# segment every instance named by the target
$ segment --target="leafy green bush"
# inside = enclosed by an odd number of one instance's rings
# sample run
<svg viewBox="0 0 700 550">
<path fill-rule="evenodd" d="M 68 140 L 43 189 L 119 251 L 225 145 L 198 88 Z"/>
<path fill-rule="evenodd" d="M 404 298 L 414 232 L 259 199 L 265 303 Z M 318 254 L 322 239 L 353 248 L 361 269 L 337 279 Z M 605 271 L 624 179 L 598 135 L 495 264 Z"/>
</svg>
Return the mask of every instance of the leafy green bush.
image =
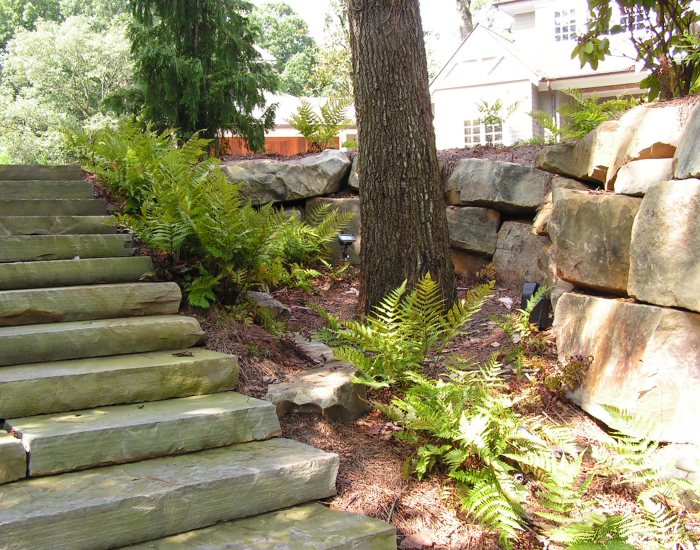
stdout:
<svg viewBox="0 0 700 550">
<path fill-rule="evenodd" d="M 346 110 L 352 103 L 350 99 L 340 98 L 334 98 L 327 101 L 324 105 L 320 106 L 320 115 L 315 112 L 307 100 L 301 100 L 301 104 L 297 111 L 287 122 L 293 126 L 309 143 L 309 151 L 321 151 L 328 148 L 332 148 L 334 138 L 340 131 L 352 124 L 346 115 Z"/>
<path fill-rule="evenodd" d="M 253 285 L 273 286 L 282 281 L 295 283 L 294 271 L 314 262 L 325 255 L 327 245 L 352 217 L 323 209 L 311 215 L 318 226 L 312 227 L 267 205 L 258 209 L 240 199 L 239 190 L 242 184 L 234 185 L 228 182 L 216 158 L 206 158 L 210 142 L 195 136 L 180 145 L 170 132 L 156 133 L 149 129 L 140 130 L 136 121 L 122 121 L 115 127 L 105 128 L 91 136 L 80 133 L 69 134 L 68 139 L 84 160 L 84 169 L 94 172 L 118 199 L 124 201 L 124 212 L 115 214 L 116 222 L 130 231 L 154 250 L 165 252 L 171 259 L 171 266 L 187 274 L 185 281 L 190 303 L 206 308 L 219 297 L 228 302 L 235 301 L 240 292 Z"/>
</svg>

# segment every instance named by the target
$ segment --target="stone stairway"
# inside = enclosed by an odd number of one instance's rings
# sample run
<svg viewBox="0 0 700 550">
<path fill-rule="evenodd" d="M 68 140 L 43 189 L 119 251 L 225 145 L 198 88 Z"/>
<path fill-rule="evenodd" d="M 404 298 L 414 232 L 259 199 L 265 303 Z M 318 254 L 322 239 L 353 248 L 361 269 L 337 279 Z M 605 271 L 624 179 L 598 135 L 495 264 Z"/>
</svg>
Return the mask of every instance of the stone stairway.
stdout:
<svg viewBox="0 0 700 550">
<path fill-rule="evenodd" d="M 16 550 L 103 550 L 120 548 L 195 549 L 396 549 L 395 530 L 383 522 L 304 503 L 334 495 L 338 457 L 297 442 L 278 438 L 281 429 L 273 404 L 237 394 L 238 358 L 204 349 L 204 333 L 195 319 L 177 315 L 182 295 L 176 284 L 138 282 L 151 268 L 150 258 L 134 257 L 130 236 L 119 234 L 107 222 L 104 201 L 93 198 L 92 184 L 82 181 L 79 166 L 0 166 L 0 453 L 0 548 Z"/>
</svg>

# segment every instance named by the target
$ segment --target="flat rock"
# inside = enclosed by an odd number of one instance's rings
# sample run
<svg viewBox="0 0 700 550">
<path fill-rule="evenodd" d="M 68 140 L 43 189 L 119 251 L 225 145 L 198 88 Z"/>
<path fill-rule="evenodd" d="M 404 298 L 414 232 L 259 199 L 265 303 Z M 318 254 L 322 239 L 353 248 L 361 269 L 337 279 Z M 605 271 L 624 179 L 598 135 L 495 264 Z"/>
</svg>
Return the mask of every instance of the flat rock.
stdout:
<svg viewBox="0 0 700 550">
<path fill-rule="evenodd" d="M 309 220 L 307 215 L 315 209 L 324 204 L 331 204 L 331 211 L 354 214 L 353 218 L 341 232 L 352 234 L 356 240 L 352 245 L 348 247 L 349 261 L 354 264 L 360 263 L 360 256 L 362 237 L 360 207 L 360 198 L 323 198 L 317 198 L 306 201 L 307 223 Z M 342 247 L 336 238 L 327 245 L 331 252 L 331 262 L 337 264 L 341 261 L 342 255 Z"/>
<path fill-rule="evenodd" d="M 102 216 L 106 214 L 106 201 L 103 199 L 77 199 L 43 200 L 5 199 L 0 199 L 0 216 Z"/>
<path fill-rule="evenodd" d="M 193 348 L 185 350 L 180 349 L 140 354 L 97 357 L 3 367 L 0 371 L 0 418 L 16 418 L 128 403 L 139 403 L 233 390 L 238 386 L 239 370 L 237 357 L 203 349 Z"/>
<path fill-rule="evenodd" d="M 544 285 L 549 276 L 540 269 L 539 261 L 546 248 L 550 243 L 550 239 L 545 236 L 537 236 L 532 233 L 532 223 L 514 221 L 504 223 L 499 231 L 496 250 L 493 258 L 498 280 L 503 284 L 515 290 L 521 290 L 525 282 L 537 282 Z"/>
<path fill-rule="evenodd" d="M 360 182 L 359 163 L 359 153 L 356 153 L 353 158 L 352 163 L 351 170 L 348 181 L 348 186 L 354 190 L 359 191 Z"/>
<path fill-rule="evenodd" d="M 309 156 L 294 162 L 283 162 L 268 160 L 257 160 L 227 163 L 221 165 L 229 181 L 234 184 L 243 183 L 240 192 L 241 197 L 255 204 L 289 201 L 334 193 L 340 189 L 350 170 L 351 164 L 345 153 L 329 149 L 318 155 Z"/>
<path fill-rule="evenodd" d="M 605 121 L 575 144 L 568 143 L 555 145 L 544 148 L 536 157 L 535 166 L 539 169 L 561 175 L 595 183 L 602 183 L 606 181 L 607 172 L 613 161 L 613 144 L 618 127 L 618 121 Z"/>
<path fill-rule="evenodd" d="M 100 258 L 26 262 L 0 263 L 0 290 L 57 287 L 78 285 L 120 283 L 133 282 L 139 281 L 144 275 L 152 270 L 151 258 L 147 256 L 138 257 Z"/>
<path fill-rule="evenodd" d="M 615 193 L 636 196 L 643 196 L 651 186 L 663 181 L 667 181 L 673 178 L 673 159 L 647 159 L 630 162 L 622 166 L 618 172 L 614 185 Z"/>
<path fill-rule="evenodd" d="M 262 440 L 282 434 L 275 408 L 270 403 L 233 392 L 227 392 L 144 403 L 97 408 L 67 413 L 5 420 L 4 430 L 16 432 L 29 456 L 28 475 L 37 476 L 81 469 L 106 464 L 128 462 L 161 456 L 180 454 L 256 440 Z"/>
<path fill-rule="evenodd" d="M 0 262 L 14 262 L 58 260 L 76 258 L 123 257 L 133 255 L 132 236 L 127 234 L 115 234 L 113 235 L 40 235 L 0 237 Z"/>
<path fill-rule="evenodd" d="M 81 165 L 0 165 L 0 180 L 82 180 L 82 172 Z"/>
<path fill-rule="evenodd" d="M 666 308 L 568 293 L 559 299 L 555 315 L 559 359 L 563 361 L 574 356 L 592 357 L 592 363 L 582 385 L 570 395 L 571 399 L 589 413 L 605 422 L 610 420 L 601 405 L 612 405 L 635 412 L 638 416 L 654 423 L 656 439 L 679 443 L 700 443 L 700 426 L 697 421 L 700 408 L 700 315 Z"/>
<path fill-rule="evenodd" d="M 700 178 L 700 108 L 695 107 L 689 118 L 687 124 L 683 130 L 677 149 L 674 155 L 674 179 Z"/>
<path fill-rule="evenodd" d="M 0 237 L 15 235 L 58 235 L 107 234 L 116 233 L 116 227 L 107 223 L 113 218 L 107 216 L 8 216 L 0 218 Z"/>
<path fill-rule="evenodd" d="M 129 283 L 125 284 L 80 286 L 56 288 L 0 291 L 0 326 L 20 325 L 115 318 L 137 316 L 162 315 L 174 314 L 178 312 L 182 296 L 179 286 L 175 283 Z"/>
<path fill-rule="evenodd" d="M 4 350 L 0 358 L 0 366 L 6 366 L 39 362 L 115 355 L 184 348 L 188 348 L 204 341 L 205 335 L 196 319 L 177 315 L 156 316 L 89 321 L 70 322 L 36 325 L 0 327 L 0 349 Z"/>
<path fill-rule="evenodd" d="M 4 433 L 0 432 L 0 484 L 7 483 L 21 479 L 27 476 L 27 455 L 21 441 L 8 433 Z"/>
<path fill-rule="evenodd" d="M 335 495 L 335 479 L 338 467 L 338 457 L 291 440 L 275 439 L 266 441 L 247 443 L 193 453 L 52 476 L 27 479 L 0 487 L 0 547 L 20 550 L 104 550 L 126 546 L 213 525 L 220 522 L 263 513 Z"/>
<path fill-rule="evenodd" d="M 550 220 L 553 207 L 553 192 L 557 189 L 563 188 L 586 191 L 590 188 L 588 186 L 576 180 L 557 176 L 552 179 L 552 192 L 548 193 L 539 206 L 533 224 L 533 234 L 540 235 L 549 235 L 548 225 Z"/>
<path fill-rule="evenodd" d="M 275 299 L 269 293 L 248 291 L 246 293 L 246 298 L 255 304 L 259 308 L 267 310 L 275 321 L 285 323 L 288 321 L 291 315 L 291 310 Z"/>
<path fill-rule="evenodd" d="M 642 199 L 618 195 L 598 195 L 567 189 L 558 189 L 553 194 L 553 210 L 549 225 L 549 233 L 555 248 L 555 260 L 559 277 L 572 284 L 618 294 L 626 294 L 630 261 L 629 256 L 633 223 Z"/>
<path fill-rule="evenodd" d="M 315 503 L 300 506 L 221 524 L 201 530 L 129 547 L 129 550 L 210 550 L 317 550 L 396 550 L 396 529 L 388 523 L 360 515 L 337 511 Z"/>
<path fill-rule="evenodd" d="M 659 305 L 683 308 L 700 312 L 700 179 L 661 182 L 649 188 L 643 200 L 633 227 L 630 257 L 629 294 L 638 300 Z"/>
<path fill-rule="evenodd" d="M 26 180 L 24 181 L 4 181 L 0 180 L 0 199 L 93 199 L 93 184 L 88 181 L 73 180 L 59 181 Z"/>
<path fill-rule="evenodd" d="M 471 253 L 480 254 L 491 256 L 495 253 L 498 230 L 500 219 L 500 213 L 492 209 L 473 207 L 465 207 L 461 208 L 450 206 L 446 208 L 450 243 L 451 247 L 461 249 Z"/>
<path fill-rule="evenodd" d="M 606 182 L 607 189 L 613 189 L 616 176 L 620 168 L 631 161 L 649 159 L 673 158 L 680 140 L 682 129 L 680 105 L 671 103 L 670 104 L 639 106 L 625 113 L 619 120 L 619 126 L 612 145 L 612 162 L 608 171 Z"/>
<path fill-rule="evenodd" d="M 446 184 L 446 201 L 448 205 L 477 206 L 492 208 L 501 212 L 516 213 L 534 213 L 536 209 L 549 190 L 549 175 L 539 170 L 511 163 L 481 159 L 463 159 L 457 162 Z"/>
</svg>

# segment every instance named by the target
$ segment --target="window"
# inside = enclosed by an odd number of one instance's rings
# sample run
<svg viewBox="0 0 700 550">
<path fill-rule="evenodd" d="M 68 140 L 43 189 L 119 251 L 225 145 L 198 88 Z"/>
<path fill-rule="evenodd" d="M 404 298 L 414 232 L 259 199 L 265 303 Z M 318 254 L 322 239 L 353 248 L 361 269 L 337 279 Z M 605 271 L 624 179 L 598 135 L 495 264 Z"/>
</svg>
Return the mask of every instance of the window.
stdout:
<svg viewBox="0 0 700 550">
<path fill-rule="evenodd" d="M 486 143 L 491 145 L 502 144 L 503 142 L 502 127 L 502 123 L 495 124 L 489 124 L 485 125 L 485 135 Z"/>
<path fill-rule="evenodd" d="M 621 14 L 620 23 L 623 31 L 643 30 L 645 27 L 645 18 L 642 12 L 638 8 L 634 12 L 626 13 Z"/>
<path fill-rule="evenodd" d="M 502 123 L 482 125 L 479 119 L 469 120 L 464 122 L 464 135 L 465 133 L 464 143 L 466 147 L 484 144 L 490 144 L 492 145 L 503 144 L 503 138 Z"/>
<path fill-rule="evenodd" d="M 476 145 L 481 143 L 481 126 L 480 122 L 477 118 L 476 120 L 469 120 L 464 122 L 465 146 L 469 146 Z"/>
<path fill-rule="evenodd" d="M 576 40 L 576 18 L 575 9 L 568 10 L 560 10 L 554 12 L 555 37 L 555 41 L 559 42 L 566 41 Z"/>
</svg>

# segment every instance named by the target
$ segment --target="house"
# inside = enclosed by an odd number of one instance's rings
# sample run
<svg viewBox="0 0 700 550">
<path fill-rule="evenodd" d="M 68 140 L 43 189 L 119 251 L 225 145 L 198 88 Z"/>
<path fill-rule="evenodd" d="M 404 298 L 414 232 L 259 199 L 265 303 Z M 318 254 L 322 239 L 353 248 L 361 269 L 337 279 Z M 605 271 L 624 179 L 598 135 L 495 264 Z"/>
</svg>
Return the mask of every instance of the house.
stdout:
<svg viewBox="0 0 700 550">
<path fill-rule="evenodd" d="M 265 148 L 267 153 L 276 153 L 286 156 L 291 156 L 306 152 L 308 148 L 308 143 L 288 121 L 300 106 L 302 100 L 309 102 L 317 113 L 319 111 L 319 107 L 327 102 L 329 98 L 320 98 L 316 97 L 302 98 L 284 94 L 277 94 L 268 96 L 266 104 L 276 103 L 277 107 L 275 119 L 275 128 L 266 133 Z M 351 126 L 339 132 L 335 139 L 335 148 L 340 148 L 344 142 L 357 142 L 357 133 L 354 106 L 350 106 L 347 110 L 347 116 L 352 122 Z M 227 140 L 229 148 L 228 152 L 233 155 L 250 153 L 241 139 L 227 136 Z"/>
<path fill-rule="evenodd" d="M 611 37 L 611 54 L 595 71 L 588 66 L 581 68 L 578 58 L 571 60 L 571 54 L 577 42 L 577 35 L 585 30 L 588 8 L 586 0 L 506 0 L 497 4 L 497 8 L 513 17 L 512 36 L 505 37 L 483 26 L 477 26 L 433 80 L 430 87 L 438 149 L 458 148 L 487 143 L 510 145 L 518 141 L 541 135 L 542 130 L 527 113 L 538 109 L 552 115 L 568 98 L 564 90 L 577 89 L 587 96 L 597 93 L 599 97 L 636 96 L 643 94 L 638 83 L 648 74 L 635 60 L 635 53 L 629 40 L 624 34 Z M 482 101 L 492 106 L 499 99 L 504 106 L 518 106 L 502 124 L 484 125 L 478 106 Z M 638 24 L 624 19 L 621 24 Z"/>
</svg>

